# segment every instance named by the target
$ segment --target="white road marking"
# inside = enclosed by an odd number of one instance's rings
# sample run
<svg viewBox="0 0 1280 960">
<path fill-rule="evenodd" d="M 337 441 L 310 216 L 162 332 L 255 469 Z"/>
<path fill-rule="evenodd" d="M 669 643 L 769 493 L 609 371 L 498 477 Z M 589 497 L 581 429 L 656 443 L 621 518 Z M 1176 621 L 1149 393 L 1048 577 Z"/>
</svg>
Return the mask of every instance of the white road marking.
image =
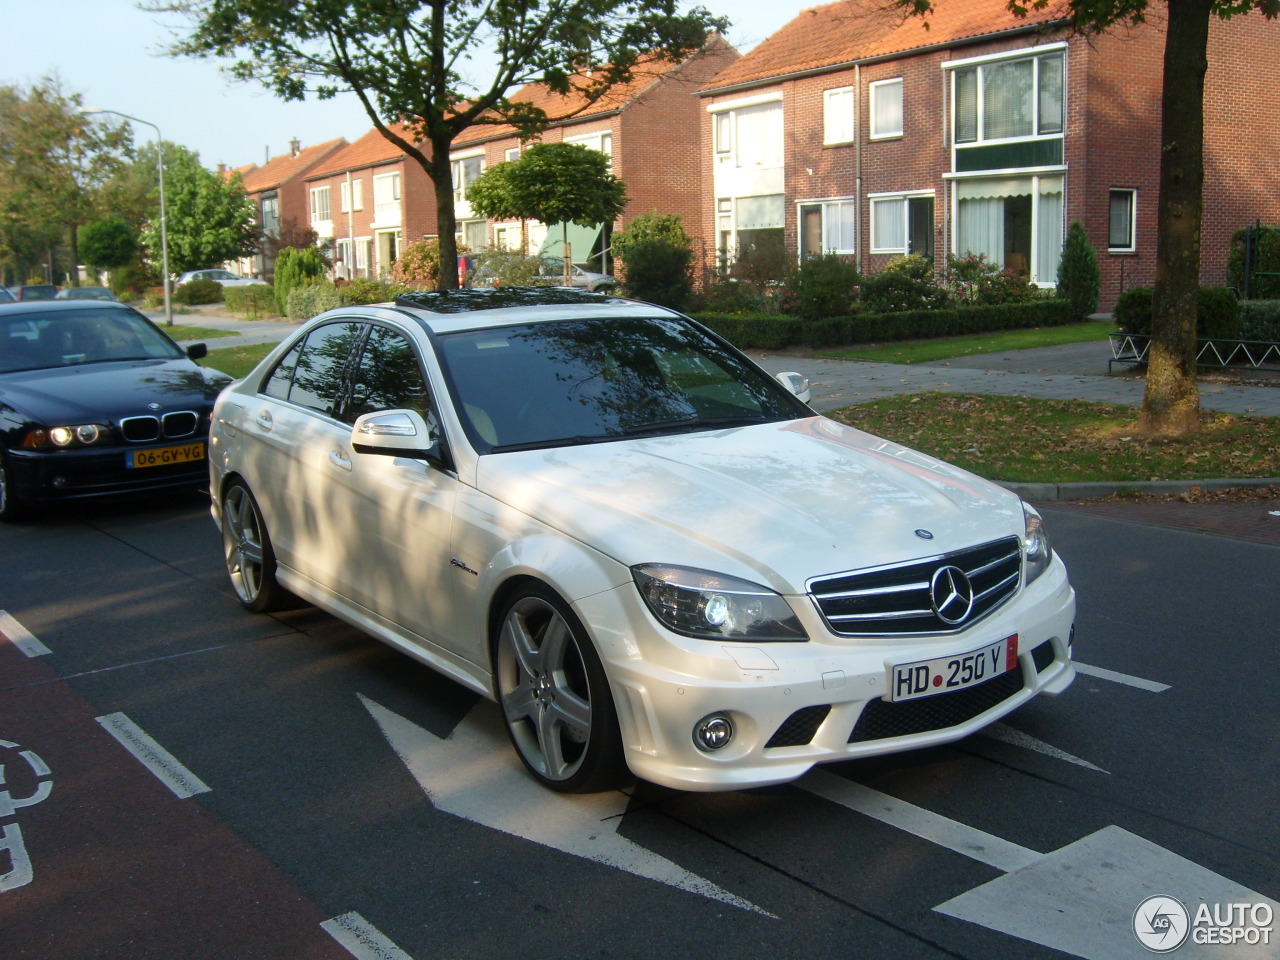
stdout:
<svg viewBox="0 0 1280 960">
<path fill-rule="evenodd" d="M 1158 693 L 1170 689 L 1170 685 L 1165 684 L 1118 672 L 1073 661 L 1074 666 L 1077 672 L 1090 676 L 1123 684 L 1151 692 Z"/>
<path fill-rule="evenodd" d="M 412 960 L 412 958 L 357 912 L 348 912 L 319 924 L 322 928 L 357 960 Z"/>
<path fill-rule="evenodd" d="M 20 623 L 6 611 L 0 610 L 0 632 L 4 633 L 15 646 L 29 658 L 51 654 L 51 650 L 33 635 Z"/>
<path fill-rule="evenodd" d="M 9 871 L 0 875 L 0 893 L 29 884 L 33 878 L 33 868 L 23 840 L 19 825 L 15 822 L 4 826 L 0 834 L 0 854 L 7 852 L 10 865 Z"/>
<path fill-rule="evenodd" d="M 123 713 L 116 713 L 96 718 L 97 722 L 181 800 L 212 790 L 208 786 Z"/>
<path fill-rule="evenodd" d="M 985 736 L 1038 752 L 1051 757 L 1098 772 L 1110 773 L 1096 765 L 1001 722 L 996 722 L 980 731 L 980 735 Z"/>
<path fill-rule="evenodd" d="M 584 795 L 560 795 L 537 784 L 525 771 L 510 746 L 494 704 L 481 700 L 444 741 L 364 696 L 360 698 L 395 750 L 437 809 L 517 837 L 775 919 L 774 915 L 616 833 L 629 799 L 619 792 Z"/>
<path fill-rule="evenodd" d="M 826 799 L 1008 873 L 1037 862 L 1043 855 L 1007 841 L 816 767 L 794 784 Z"/>
</svg>

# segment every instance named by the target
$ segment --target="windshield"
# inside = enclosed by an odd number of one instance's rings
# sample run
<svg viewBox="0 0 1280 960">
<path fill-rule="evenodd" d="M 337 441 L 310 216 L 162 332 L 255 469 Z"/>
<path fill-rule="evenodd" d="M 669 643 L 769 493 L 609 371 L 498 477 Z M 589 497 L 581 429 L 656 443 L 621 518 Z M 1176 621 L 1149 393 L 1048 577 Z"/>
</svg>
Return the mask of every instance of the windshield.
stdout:
<svg viewBox="0 0 1280 960">
<path fill-rule="evenodd" d="M 729 427 L 809 416 L 810 412 L 781 385 L 685 321 L 673 319 L 602 318 L 533 324 L 443 335 L 438 338 L 441 357 L 454 392 L 455 404 L 473 444 L 481 453 L 565 445 Z"/>
<path fill-rule="evenodd" d="M 186 356 L 177 346 L 141 315 L 131 310 L 116 309 L 104 310 L 86 306 L 81 310 L 0 315 L 0 372 L 7 372 L 126 360 L 176 359 Z"/>
</svg>

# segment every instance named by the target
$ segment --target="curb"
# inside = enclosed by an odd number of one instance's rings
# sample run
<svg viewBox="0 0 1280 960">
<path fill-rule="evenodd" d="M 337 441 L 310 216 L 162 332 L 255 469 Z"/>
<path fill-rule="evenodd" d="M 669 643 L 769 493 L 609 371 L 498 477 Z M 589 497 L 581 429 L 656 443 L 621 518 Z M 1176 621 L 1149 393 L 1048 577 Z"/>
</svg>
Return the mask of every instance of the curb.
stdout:
<svg viewBox="0 0 1280 960">
<path fill-rule="evenodd" d="M 1238 479 L 1216 479 L 1163 481 L 1047 483 L 999 483 L 1004 487 L 1028 500 L 1046 502 L 1080 500 L 1102 498 L 1119 493 L 1146 493 L 1160 495 L 1185 493 L 1192 490 L 1215 491 L 1246 488 L 1280 487 L 1280 478 L 1242 478 Z"/>
</svg>

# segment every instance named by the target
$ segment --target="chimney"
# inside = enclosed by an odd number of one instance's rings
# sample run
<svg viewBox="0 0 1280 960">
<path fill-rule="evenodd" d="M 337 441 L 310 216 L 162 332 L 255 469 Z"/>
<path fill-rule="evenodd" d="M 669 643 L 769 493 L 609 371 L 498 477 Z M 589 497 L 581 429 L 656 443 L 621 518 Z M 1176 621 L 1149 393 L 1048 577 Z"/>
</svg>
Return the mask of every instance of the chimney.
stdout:
<svg viewBox="0 0 1280 960">
<path fill-rule="evenodd" d="M 226 171 L 226 164 L 220 161 L 217 165 L 217 171 L 220 176 L 225 175 Z"/>
<path fill-rule="evenodd" d="M 299 139 L 294 139 L 290 141 L 291 157 L 296 157 L 300 151 L 301 146 Z"/>
</svg>

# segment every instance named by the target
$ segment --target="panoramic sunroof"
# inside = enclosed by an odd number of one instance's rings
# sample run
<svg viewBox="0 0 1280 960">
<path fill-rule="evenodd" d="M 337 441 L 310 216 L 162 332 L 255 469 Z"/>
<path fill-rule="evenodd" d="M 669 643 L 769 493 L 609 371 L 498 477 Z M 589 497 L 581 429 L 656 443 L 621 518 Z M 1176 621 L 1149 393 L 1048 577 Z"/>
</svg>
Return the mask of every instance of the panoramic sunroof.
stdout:
<svg viewBox="0 0 1280 960">
<path fill-rule="evenodd" d="M 611 302 L 618 298 L 565 287 L 499 287 L 495 288 L 410 292 L 398 295 L 394 301 L 397 305 L 422 308 L 440 314 L 464 313 L 484 310 L 517 307 L 548 306 Z"/>
</svg>

